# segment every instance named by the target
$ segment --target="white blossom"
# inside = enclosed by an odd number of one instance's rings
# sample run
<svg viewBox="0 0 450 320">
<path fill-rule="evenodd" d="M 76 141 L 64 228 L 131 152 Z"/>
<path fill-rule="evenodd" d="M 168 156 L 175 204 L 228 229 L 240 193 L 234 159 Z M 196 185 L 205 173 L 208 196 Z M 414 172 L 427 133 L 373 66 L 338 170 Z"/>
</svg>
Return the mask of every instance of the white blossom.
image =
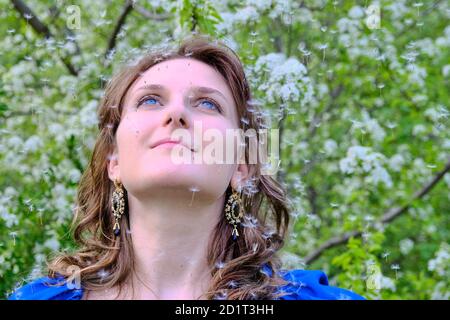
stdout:
<svg viewBox="0 0 450 320">
<path fill-rule="evenodd" d="M 24 149 L 27 151 L 35 152 L 36 151 L 43 147 L 43 143 L 40 137 L 34 135 L 29 138 L 28 138 L 24 144 Z"/>
<path fill-rule="evenodd" d="M 44 244 L 44 247 L 48 248 L 53 251 L 55 251 L 59 250 L 60 246 L 60 244 L 58 240 L 54 237 L 50 237 L 52 238 L 47 239 Z"/>
<path fill-rule="evenodd" d="M 389 174 L 386 169 L 380 166 L 375 166 L 366 180 L 366 181 L 371 182 L 375 184 L 377 184 L 381 182 L 385 184 L 390 189 L 393 185 L 392 180 Z"/>
<path fill-rule="evenodd" d="M 404 164 L 405 162 L 405 161 L 404 157 L 400 154 L 396 154 L 389 159 L 388 163 L 389 167 L 391 170 L 399 172 Z"/>
<path fill-rule="evenodd" d="M 247 5 L 255 8 L 261 11 L 264 11 L 270 8 L 271 8 L 273 1 L 271 0 L 247 0 L 246 3 Z"/>
<path fill-rule="evenodd" d="M 326 139 L 324 143 L 324 149 L 326 153 L 330 155 L 334 153 L 337 148 L 337 144 L 335 140 L 331 139 Z"/>
<path fill-rule="evenodd" d="M 376 119 L 371 118 L 367 112 L 363 112 L 363 119 L 362 124 L 366 130 L 370 133 L 373 139 L 378 142 L 383 140 L 385 136 L 385 132 L 383 128 L 381 127 Z"/>
<path fill-rule="evenodd" d="M 286 102 L 289 101 L 296 102 L 300 101 L 301 105 L 303 105 L 307 102 L 312 100 L 313 92 L 311 82 L 308 76 L 306 67 L 299 61 L 295 58 L 286 59 L 285 55 L 281 53 L 273 53 L 260 57 L 255 64 L 254 71 L 258 76 L 262 73 L 266 73 L 270 75 L 268 81 L 259 85 L 258 90 L 264 92 L 269 103 L 273 103 L 277 100 Z"/>
<path fill-rule="evenodd" d="M 362 7 L 358 6 L 355 6 L 351 8 L 348 14 L 350 18 L 355 19 L 360 19 L 364 17 L 365 15 L 364 9 Z"/>
<path fill-rule="evenodd" d="M 430 271 L 434 271 L 440 275 L 441 276 L 449 276 L 450 270 L 449 265 L 450 267 L 450 248 L 448 244 L 444 243 L 443 243 L 435 254 L 434 258 L 428 261 L 428 270 Z"/>
<path fill-rule="evenodd" d="M 79 118 L 80 116 L 80 121 L 84 126 L 88 127 L 96 125 L 98 122 L 96 111 L 97 106 L 98 102 L 93 100 L 87 103 L 80 111 Z"/>
<path fill-rule="evenodd" d="M 414 126 L 412 130 L 413 135 L 417 136 L 420 135 L 424 134 L 427 130 L 425 126 L 422 124 L 418 124 Z"/>
<path fill-rule="evenodd" d="M 297 255 L 293 253 L 285 252 L 281 257 L 281 259 L 283 263 L 284 268 L 301 269 L 305 269 L 305 264 L 302 258 Z"/>
<path fill-rule="evenodd" d="M 360 173 L 367 173 L 366 182 L 374 184 L 383 183 L 388 187 L 392 187 L 392 181 L 388 172 L 383 166 L 386 161 L 386 157 L 379 153 L 372 151 L 371 147 L 353 146 L 347 150 L 347 156 L 339 161 L 340 171 L 347 174 Z"/>
<path fill-rule="evenodd" d="M 414 242 L 410 239 L 408 238 L 404 238 L 406 239 L 402 239 L 399 244 L 400 248 L 400 252 L 405 255 L 406 255 L 412 250 L 414 246 Z"/>
<path fill-rule="evenodd" d="M 444 77 L 447 77 L 450 73 L 450 64 L 448 64 L 442 67 L 442 73 Z"/>
<path fill-rule="evenodd" d="M 13 135 L 15 136 L 11 136 L 7 141 L 7 145 L 14 149 L 19 149 L 17 148 L 22 147 L 23 143 L 24 143 L 20 136 Z"/>
<path fill-rule="evenodd" d="M 394 292 L 396 291 L 396 288 L 395 281 L 388 277 L 381 275 L 380 282 L 381 289 L 388 289 Z"/>
<path fill-rule="evenodd" d="M 220 14 L 222 15 L 221 16 L 223 20 L 216 25 L 217 30 L 222 33 L 229 33 L 234 28 L 234 24 L 235 14 L 228 12 L 224 12 Z"/>
<path fill-rule="evenodd" d="M 81 176 L 81 174 L 79 170 L 77 169 L 72 169 L 68 174 L 69 177 L 71 182 L 79 182 L 79 180 Z"/>
<path fill-rule="evenodd" d="M 419 67 L 415 65 L 407 66 L 407 67 L 409 75 L 409 82 L 412 83 L 419 85 L 420 87 L 424 86 L 424 82 L 427 75 L 426 69 L 422 67 Z"/>
<path fill-rule="evenodd" d="M 234 16 L 234 20 L 241 23 L 241 24 L 245 24 L 251 21 L 252 21 L 256 22 L 260 16 L 256 8 L 249 6 L 248 6 L 239 10 Z"/>
</svg>

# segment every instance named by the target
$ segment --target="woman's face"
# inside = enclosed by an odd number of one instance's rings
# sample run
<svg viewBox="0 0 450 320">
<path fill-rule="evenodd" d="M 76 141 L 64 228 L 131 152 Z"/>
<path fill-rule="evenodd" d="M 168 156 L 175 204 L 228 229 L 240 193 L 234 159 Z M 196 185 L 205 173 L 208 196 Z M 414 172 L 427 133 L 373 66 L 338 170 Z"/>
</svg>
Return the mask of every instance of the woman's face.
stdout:
<svg viewBox="0 0 450 320">
<path fill-rule="evenodd" d="M 194 145 L 194 123 L 198 134 L 214 128 L 225 138 L 227 129 L 239 129 L 237 112 L 232 94 L 224 77 L 209 65 L 198 60 L 187 58 L 178 58 L 158 63 L 147 70 L 132 84 L 125 96 L 121 120 L 116 133 L 116 144 L 114 155 L 107 166 L 110 180 L 119 179 L 133 196 L 154 196 L 163 192 L 173 192 L 173 195 L 192 192 L 192 188 L 215 200 L 223 194 L 233 177 L 232 185 L 236 188 L 235 182 L 239 180 L 243 172 L 236 172 L 247 168 L 235 163 L 219 164 L 207 164 L 202 160 L 199 164 L 193 160 L 200 146 L 204 149 L 211 142 L 195 140 L 201 144 Z M 185 146 L 164 144 L 155 147 L 156 143 L 162 139 L 171 139 L 176 128 L 190 134 L 181 139 Z M 182 149 L 183 155 L 191 158 L 192 163 L 177 163 L 172 156 L 173 148 Z M 194 87 L 204 87 L 216 90 L 220 93 L 208 93 L 196 91 Z"/>
</svg>

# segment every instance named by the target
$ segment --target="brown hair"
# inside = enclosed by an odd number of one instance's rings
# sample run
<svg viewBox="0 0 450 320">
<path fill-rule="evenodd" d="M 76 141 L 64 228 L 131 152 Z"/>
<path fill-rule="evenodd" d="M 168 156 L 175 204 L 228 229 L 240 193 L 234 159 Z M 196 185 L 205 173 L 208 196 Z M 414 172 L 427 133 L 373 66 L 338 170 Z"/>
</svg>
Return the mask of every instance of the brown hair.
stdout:
<svg viewBox="0 0 450 320">
<path fill-rule="evenodd" d="M 89 165 L 83 174 L 78 189 L 75 216 L 72 225 L 74 238 L 80 249 L 72 253 L 60 253 L 48 265 L 50 277 L 55 278 L 58 274 L 67 277 L 72 276 L 73 265 L 78 268 L 82 286 L 89 290 L 117 286 L 121 289 L 133 270 L 132 235 L 124 231 L 129 229 L 128 215 L 125 211 L 126 219 L 121 219 L 122 234 L 114 239 L 113 232 L 114 221 L 110 203 L 114 185 L 108 176 L 107 169 L 108 156 L 112 153 L 115 142 L 115 133 L 121 119 L 123 99 L 127 91 L 137 78 L 148 69 L 159 62 L 175 58 L 190 58 L 199 60 L 211 66 L 223 75 L 229 85 L 237 107 L 238 119 L 245 118 L 249 120 L 240 122 L 240 126 L 244 131 L 253 128 L 258 133 L 259 128 L 267 128 L 263 114 L 252 101 L 250 91 L 242 65 L 237 55 L 224 43 L 205 36 L 194 35 L 187 38 L 174 50 L 155 50 L 147 54 L 136 63 L 125 67 L 107 84 L 98 112 L 100 130 Z M 283 294 L 275 294 L 276 290 L 287 283 L 277 272 L 281 269 L 281 260 L 277 253 L 282 247 L 289 227 L 289 214 L 288 201 L 284 188 L 271 176 L 261 175 L 261 164 L 248 164 L 251 173 L 250 187 L 244 188 L 243 201 L 246 214 L 240 234 L 236 243 L 230 238 L 232 226 L 226 222 L 224 213 L 211 236 L 208 248 L 208 262 L 211 268 L 212 279 L 209 289 L 204 295 L 206 299 L 214 299 L 221 294 L 230 300 L 259 299 L 275 299 Z M 272 271 L 271 275 L 261 270 L 266 263 Z M 230 185 L 226 191 L 226 200 L 232 191 Z M 248 163 L 248 145 L 245 145 L 245 156 Z M 217 262 L 224 262 L 223 268 L 217 266 Z"/>
</svg>

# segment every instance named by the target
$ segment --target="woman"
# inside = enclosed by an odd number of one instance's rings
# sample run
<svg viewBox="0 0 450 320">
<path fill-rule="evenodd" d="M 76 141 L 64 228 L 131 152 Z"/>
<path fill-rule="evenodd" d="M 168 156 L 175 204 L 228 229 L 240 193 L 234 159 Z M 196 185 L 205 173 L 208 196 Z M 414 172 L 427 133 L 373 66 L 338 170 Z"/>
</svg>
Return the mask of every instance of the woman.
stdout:
<svg viewBox="0 0 450 320">
<path fill-rule="evenodd" d="M 59 255 L 49 265 L 49 276 L 38 279 L 17 290 L 9 299 L 308 299 L 362 299 L 353 292 L 328 285 L 326 274 L 320 271 L 282 270 L 277 252 L 282 248 L 289 224 L 289 209 L 284 189 L 271 176 L 261 174 L 261 164 L 249 163 L 249 148 L 245 145 L 245 163 L 175 163 L 173 156 L 175 147 L 191 160 L 209 144 L 203 138 L 197 145 L 190 139 L 174 138 L 175 131 L 180 129 L 192 137 L 197 129 L 203 137 L 208 130 L 214 130 L 224 137 L 228 130 L 267 128 L 258 108 L 250 104 L 251 94 L 240 60 L 232 50 L 222 43 L 199 35 L 185 40 L 177 49 L 149 53 L 136 64 L 126 67 L 110 81 L 98 110 L 100 132 L 89 165 L 80 182 L 77 198 L 77 210 L 74 220 L 74 237 L 80 248 L 77 252 Z"/>
</svg>

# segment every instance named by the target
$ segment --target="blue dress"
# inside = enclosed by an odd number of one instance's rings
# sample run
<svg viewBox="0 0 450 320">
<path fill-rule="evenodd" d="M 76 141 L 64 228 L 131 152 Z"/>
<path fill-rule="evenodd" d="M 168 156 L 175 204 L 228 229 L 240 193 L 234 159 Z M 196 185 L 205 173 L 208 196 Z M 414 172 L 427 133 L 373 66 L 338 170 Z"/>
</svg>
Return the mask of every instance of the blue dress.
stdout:
<svg viewBox="0 0 450 320">
<path fill-rule="evenodd" d="M 351 291 L 344 289 L 328 285 L 328 279 L 325 273 L 319 270 L 280 270 L 279 274 L 286 280 L 290 282 L 286 285 L 281 287 L 276 291 L 286 293 L 286 294 L 276 300 L 364 300 L 365 298 Z M 72 288 L 65 283 L 60 286 L 49 286 L 48 283 L 53 284 L 64 281 L 63 277 L 56 278 L 42 277 L 31 282 L 16 290 L 7 300 L 80 300 L 83 296 L 83 288 Z M 272 274 L 271 268 L 264 264 L 263 271 L 270 275 Z"/>
</svg>

